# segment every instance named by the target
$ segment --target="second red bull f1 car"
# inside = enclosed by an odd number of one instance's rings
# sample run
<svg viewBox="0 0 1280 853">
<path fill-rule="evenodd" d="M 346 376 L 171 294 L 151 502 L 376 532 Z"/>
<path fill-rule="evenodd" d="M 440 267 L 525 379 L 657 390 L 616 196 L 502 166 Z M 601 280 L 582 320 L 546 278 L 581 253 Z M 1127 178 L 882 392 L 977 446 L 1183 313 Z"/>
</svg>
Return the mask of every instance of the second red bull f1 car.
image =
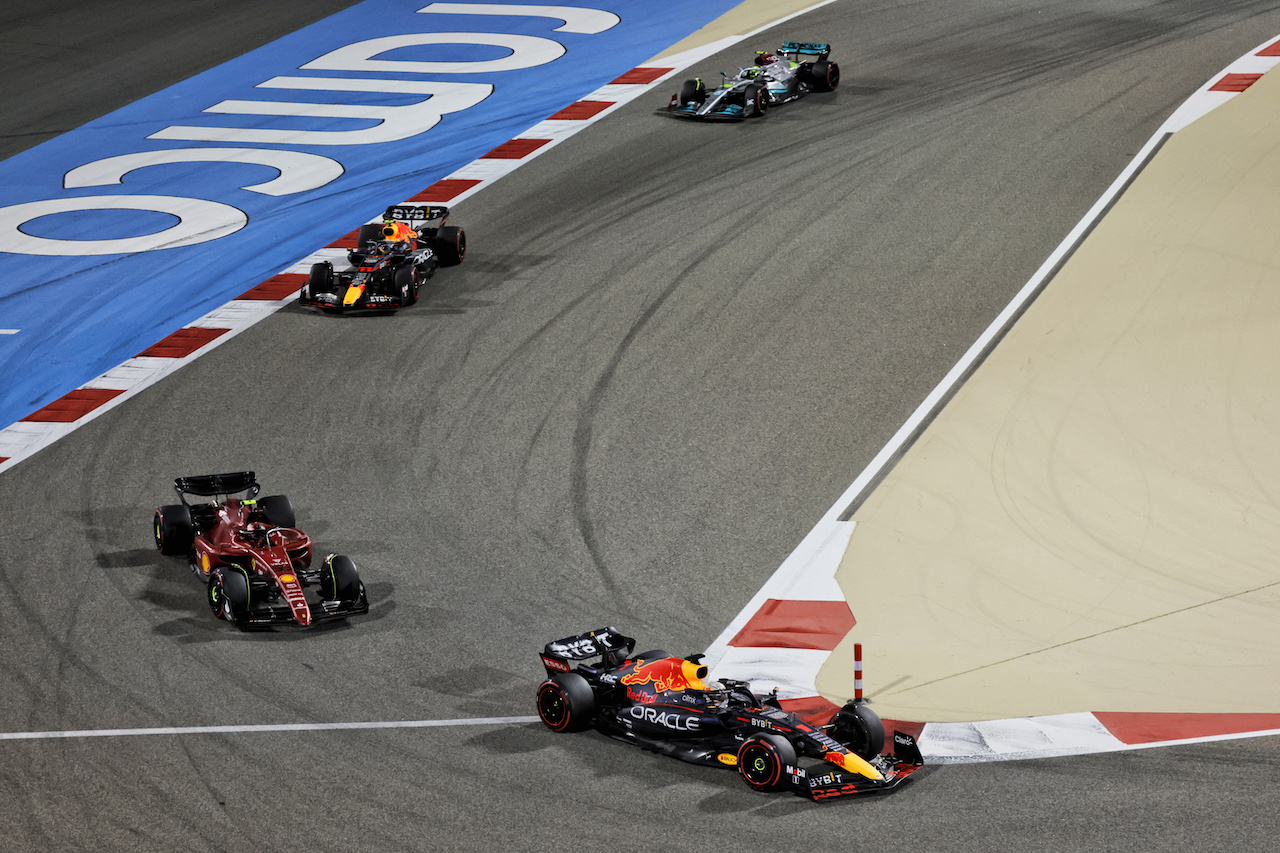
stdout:
<svg viewBox="0 0 1280 853">
<path fill-rule="evenodd" d="M 736 768 L 749 787 L 764 792 L 788 790 L 815 800 L 860 794 L 883 794 L 895 789 L 924 764 L 914 738 L 904 733 L 893 734 L 893 755 L 884 754 L 885 733 L 882 721 L 861 701 L 851 701 L 838 710 L 826 725 L 815 726 L 785 711 L 775 695 L 757 698 L 746 681 L 723 679 L 714 687 L 706 681 L 708 672 L 699 655 L 677 658 L 660 649 L 631 655 L 636 641 L 609 627 L 547 643 L 540 657 L 548 675 L 537 691 L 537 709 L 542 722 L 555 732 L 579 731 L 594 727 L 608 736 L 696 764 Z"/>
<path fill-rule="evenodd" d="M 315 307 L 333 313 L 364 310 L 389 311 L 416 304 L 423 284 L 440 267 L 460 264 L 466 256 L 466 236 L 462 228 L 446 225 L 450 208 L 436 205 L 423 206 L 397 205 L 386 209 L 383 222 L 366 224 L 359 229 L 355 248 L 348 252 L 349 269 L 336 271 L 332 262 L 324 261 L 312 265 L 308 281 L 300 288 L 299 301 L 304 307 Z"/>
</svg>

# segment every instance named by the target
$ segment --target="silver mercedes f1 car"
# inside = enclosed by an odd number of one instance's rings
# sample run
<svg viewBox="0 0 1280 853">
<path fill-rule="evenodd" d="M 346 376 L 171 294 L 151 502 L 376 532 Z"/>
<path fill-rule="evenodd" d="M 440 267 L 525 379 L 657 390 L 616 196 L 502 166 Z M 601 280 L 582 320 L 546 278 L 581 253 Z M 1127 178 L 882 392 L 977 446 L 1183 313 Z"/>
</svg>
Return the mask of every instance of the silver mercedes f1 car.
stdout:
<svg viewBox="0 0 1280 853">
<path fill-rule="evenodd" d="M 722 84 L 712 90 L 699 78 L 685 81 L 679 93 L 672 95 L 667 109 L 679 117 L 704 120 L 737 121 L 765 114 L 770 107 L 796 100 L 811 92 L 830 92 L 838 86 L 840 77 L 839 65 L 829 60 L 830 45 L 823 43 L 785 41 L 777 53 L 758 51 L 751 66 L 740 69 L 733 77 L 721 71 Z"/>
</svg>

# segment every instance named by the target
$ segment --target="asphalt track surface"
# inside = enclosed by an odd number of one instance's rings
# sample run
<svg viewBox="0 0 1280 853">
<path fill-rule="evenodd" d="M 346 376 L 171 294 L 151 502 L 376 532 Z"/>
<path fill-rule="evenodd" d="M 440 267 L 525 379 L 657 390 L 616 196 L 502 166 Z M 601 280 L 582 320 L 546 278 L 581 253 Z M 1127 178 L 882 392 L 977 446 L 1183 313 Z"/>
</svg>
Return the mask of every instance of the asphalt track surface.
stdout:
<svg viewBox="0 0 1280 853">
<path fill-rule="evenodd" d="M 0 731 L 483 717 L 529 714 L 544 641 L 606 623 L 676 652 L 701 650 L 739 609 L 1184 97 L 1233 59 L 1280 30 L 1276 4 L 978 2 L 878 5 L 839 1 L 754 41 L 820 37 L 835 44 L 845 73 L 841 88 L 739 126 L 684 125 L 655 114 L 667 93 L 641 99 L 456 207 L 474 250 L 464 266 L 444 272 L 419 306 L 392 318 L 332 318 L 289 308 L 3 475 L 0 488 Z M 258 850 L 295 848 L 455 850 L 744 846 L 844 850 L 865 841 L 883 849 L 1266 849 L 1278 835 L 1271 793 L 1280 773 L 1280 743 L 1258 739 L 1076 758 L 936 768 L 891 798 L 824 806 L 750 793 L 732 773 L 689 767 L 592 736 L 554 736 L 534 723 L 422 729 L 35 740 L 0 743 L 0 849 Z M 270 491 L 289 493 L 318 545 L 355 556 L 374 600 L 370 616 L 320 631 L 238 634 L 211 619 L 186 568 L 153 552 L 146 525 L 174 475 L 254 467 Z M 0 19 L 4 39 L 47 46 L 5 64 L 6 155 L 314 20 L 342 5 L 298 4 L 262 15 L 256 4 L 201 5 L 199 27 L 157 3 L 127 14 L 67 3 L 35 23 Z M 704 75 L 740 62 L 745 45 L 693 69 Z"/>
</svg>

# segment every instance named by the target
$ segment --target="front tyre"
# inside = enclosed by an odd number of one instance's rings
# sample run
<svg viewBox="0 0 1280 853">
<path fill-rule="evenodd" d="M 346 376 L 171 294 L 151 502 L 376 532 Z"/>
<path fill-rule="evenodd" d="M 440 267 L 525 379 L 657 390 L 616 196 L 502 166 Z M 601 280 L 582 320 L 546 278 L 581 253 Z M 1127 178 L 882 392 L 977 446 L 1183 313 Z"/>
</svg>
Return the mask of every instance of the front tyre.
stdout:
<svg viewBox="0 0 1280 853">
<path fill-rule="evenodd" d="M 546 726 L 556 732 L 582 731 L 590 726 L 594 715 L 594 694 L 586 679 L 576 673 L 557 673 L 540 685 L 537 692 L 537 705 L 539 717 Z"/>
<path fill-rule="evenodd" d="M 217 568 L 210 577 L 207 593 L 207 601 L 214 616 L 241 627 L 247 618 L 249 602 L 249 588 L 247 576 L 243 569 L 234 566 Z"/>
<path fill-rule="evenodd" d="M 876 713 L 864 704 L 848 702 L 829 721 L 828 735 L 843 744 L 864 760 L 870 760 L 882 752 L 885 744 L 885 732 L 883 723 Z"/>
<path fill-rule="evenodd" d="M 687 80 L 682 84 L 678 100 L 680 105 L 684 105 L 690 103 L 700 105 L 705 102 L 706 92 L 703 82 L 699 79 L 693 79 Z"/>
<path fill-rule="evenodd" d="M 793 745 L 783 737 L 774 734 L 762 733 L 748 738 L 739 748 L 737 755 L 739 772 L 746 784 L 753 789 L 762 792 L 773 792 L 785 787 L 787 779 L 787 765 L 796 766 L 796 753 Z"/>
<path fill-rule="evenodd" d="M 364 598 L 365 592 L 354 562 L 346 555 L 329 555 L 325 560 L 321 570 L 321 595 L 325 600 L 338 601 L 348 604 L 360 603 Z"/>
<path fill-rule="evenodd" d="M 764 86 L 760 84 L 751 84 L 744 92 L 744 113 L 745 117 L 758 116 L 764 116 L 768 106 L 768 95 Z"/>
<path fill-rule="evenodd" d="M 417 285 L 417 277 L 415 269 L 412 265 L 405 265 L 396 270 L 394 278 L 394 286 L 399 294 L 402 307 L 416 303 Z"/>
<path fill-rule="evenodd" d="M 320 294 L 334 292 L 333 282 L 334 278 L 333 268 L 330 262 L 325 261 L 316 263 L 311 266 L 307 285 L 305 289 L 309 292 L 309 296 L 313 299 Z"/>
</svg>

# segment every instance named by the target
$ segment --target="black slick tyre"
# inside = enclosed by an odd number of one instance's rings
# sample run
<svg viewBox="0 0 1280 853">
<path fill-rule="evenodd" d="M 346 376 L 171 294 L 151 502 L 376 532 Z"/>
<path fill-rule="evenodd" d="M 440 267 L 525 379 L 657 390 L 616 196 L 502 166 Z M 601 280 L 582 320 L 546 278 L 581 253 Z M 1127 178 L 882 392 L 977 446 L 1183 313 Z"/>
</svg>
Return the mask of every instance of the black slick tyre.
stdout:
<svg viewBox="0 0 1280 853">
<path fill-rule="evenodd" d="M 154 515 L 153 531 L 156 548 L 163 554 L 170 556 L 186 554 L 191 550 L 195 532 L 189 508 L 184 504 L 161 506 Z"/>
<path fill-rule="evenodd" d="M 634 659 L 649 661 L 658 660 L 674 657 L 671 653 L 661 649 L 655 649 L 635 654 L 631 656 Z"/>
<path fill-rule="evenodd" d="M 864 760 L 869 760 L 882 753 L 885 743 L 885 732 L 883 723 L 875 712 L 865 705 L 848 702 L 829 721 L 828 735 L 843 744 Z"/>
<path fill-rule="evenodd" d="M 284 495 L 271 495 L 258 500 L 258 506 L 267 523 L 274 527 L 289 528 L 296 528 L 296 514 L 290 499 Z"/>
<path fill-rule="evenodd" d="M 792 744 L 780 735 L 761 733 L 747 738 L 737 750 L 738 768 L 741 776 L 748 786 L 757 791 L 768 792 L 780 790 L 787 784 L 786 766 L 796 764 L 796 753 Z"/>
<path fill-rule="evenodd" d="M 324 599 L 341 601 L 345 603 L 359 602 L 364 596 L 364 587 L 360 580 L 357 568 L 352 560 L 344 555 L 330 555 L 325 561 L 321 571 L 321 594 Z"/>
<path fill-rule="evenodd" d="M 767 110 L 767 94 L 764 86 L 760 84 L 751 84 L 745 91 L 744 115 L 748 117 L 765 115 Z"/>
<path fill-rule="evenodd" d="M 247 617 L 249 602 L 249 587 L 247 575 L 243 569 L 235 566 L 224 566 L 214 570 L 210 577 L 207 592 L 207 600 L 214 617 L 226 620 L 239 627 L 243 625 Z"/>
<path fill-rule="evenodd" d="M 312 265 L 310 270 L 307 289 L 313 299 L 317 294 L 333 292 L 333 271 L 332 264 L 328 262 L 320 262 Z"/>
<path fill-rule="evenodd" d="M 837 88 L 840 80 L 840 71 L 838 63 L 822 60 L 813 63 L 809 73 L 812 84 L 815 91 L 823 92 L 832 91 Z"/>
<path fill-rule="evenodd" d="M 680 106 L 692 102 L 700 105 L 705 101 L 706 93 L 705 87 L 700 79 L 694 79 L 690 80 L 686 80 L 682 85 L 678 98 Z"/>
<path fill-rule="evenodd" d="M 440 259 L 441 265 L 446 266 L 454 266 L 460 264 L 466 257 L 467 245 L 465 232 L 461 227 L 445 226 L 438 229 L 433 245 L 433 248 Z"/>
<path fill-rule="evenodd" d="M 540 685 L 537 692 L 537 705 L 539 717 L 546 726 L 556 732 L 572 732 L 584 730 L 590 726 L 594 715 L 594 694 L 586 679 L 576 673 L 557 673 Z"/>
<path fill-rule="evenodd" d="M 361 226 L 357 234 L 356 249 L 354 251 L 362 255 L 367 254 L 371 245 L 382 240 L 382 225 L 378 223 L 369 223 Z"/>
<path fill-rule="evenodd" d="M 414 268 L 410 265 L 405 265 L 396 270 L 394 278 L 394 287 L 400 297 L 402 307 L 411 305 L 416 301 L 417 279 Z"/>
</svg>

